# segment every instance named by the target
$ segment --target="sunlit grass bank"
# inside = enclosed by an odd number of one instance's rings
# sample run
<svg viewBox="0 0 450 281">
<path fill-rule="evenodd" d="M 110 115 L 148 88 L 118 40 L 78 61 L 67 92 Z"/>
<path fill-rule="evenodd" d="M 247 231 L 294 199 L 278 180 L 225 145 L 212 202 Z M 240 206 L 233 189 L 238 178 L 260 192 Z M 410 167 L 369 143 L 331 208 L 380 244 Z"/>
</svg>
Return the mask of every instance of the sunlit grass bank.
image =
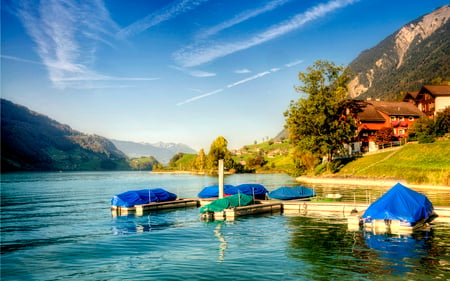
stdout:
<svg viewBox="0 0 450 281">
<path fill-rule="evenodd" d="M 380 153 L 373 155 L 368 155 L 358 159 L 349 163 L 340 170 L 336 175 L 343 176 L 401 179 L 405 180 L 409 183 L 416 184 L 450 185 L 450 141 L 440 141 L 430 144 L 409 144 L 404 146 L 400 150 Z"/>
</svg>

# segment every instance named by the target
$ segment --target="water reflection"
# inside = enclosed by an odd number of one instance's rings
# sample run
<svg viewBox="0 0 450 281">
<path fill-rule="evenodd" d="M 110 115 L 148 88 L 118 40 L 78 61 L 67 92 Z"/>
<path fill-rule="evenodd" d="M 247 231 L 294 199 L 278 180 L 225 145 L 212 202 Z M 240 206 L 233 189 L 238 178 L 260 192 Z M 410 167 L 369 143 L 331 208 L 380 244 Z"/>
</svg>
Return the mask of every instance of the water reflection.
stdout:
<svg viewBox="0 0 450 281">
<path fill-rule="evenodd" d="M 225 250 L 228 248 L 226 239 L 222 233 L 222 227 L 224 223 L 225 222 L 218 222 L 218 223 L 214 231 L 215 236 L 217 237 L 220 242 L 219 249 L 218 262 L 220 263 L 224 261 L 225 254 Z"/>
<path fill-rule="evenodd" d="M 414 280 L 421 280 L 431 274 L 445 276 L 444 272 L 448 272 L 449 258 L 446 251 L 450 246 L 448 239 L 442 240 L 442 236 L 436 238 L 433 230 L 429 232 L 422 232 L 399 236 L 383 234 L 377 234 L 361 231 L 348 231 L 346 224 L 339 219 L 327 218 L 291 217 L 288 221 L 291 232 L 288 254 L 291 258 L 297 259 L 308 266 L 304 268 L 299 268 L 297 274 L 308 279 L 315 280 L 325 279 L 329 280 L 336 279 L 343 280 L 359 278 L 363 279 L 376 280 L 380 279 L 389 280 L 389 275 L 393 278 L 414 276 Z"/>
<path fill-rule="evenodd" d="M 112 232 L 115 235 L 134 233 L 144 232 L 148 232 L 156 230 L 159 230 L 171 227 L 174 227 L 178 224 L 175 222 L 170 222 L 165 219 L 160 213 L 147 213 L 142 216 L 138 216 L 134 214 L 129 214 L 125 216 L 117 216 L 113 217 Z"/>
</svg>

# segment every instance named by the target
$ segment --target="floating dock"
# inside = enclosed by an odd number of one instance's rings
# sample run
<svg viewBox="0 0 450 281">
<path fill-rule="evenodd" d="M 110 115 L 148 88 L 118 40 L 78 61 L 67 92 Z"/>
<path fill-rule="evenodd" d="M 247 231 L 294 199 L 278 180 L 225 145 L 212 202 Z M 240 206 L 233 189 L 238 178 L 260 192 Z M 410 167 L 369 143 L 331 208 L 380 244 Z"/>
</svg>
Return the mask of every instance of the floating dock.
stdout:
<svg viewBox="0 0 450 281">
<path fill-rule="evenodd" d="M 282 203 L 277 202 L 273 203 L 264 202 L 256 201 L 255 204 L 245 206 L 229 208 L 222 211 L 214 212 L 209 212 L 202 214 L 202 219 L 210 221 L 211 220 L 229 220 L 231 221 L 236 219 L 237 217 L 244 216 L 270 213 L 271 214 L 282 214 Z"/>
<path fill-rule="evenodd" d="M 199 200 L 195 199 L 178 199 L 178 200 L 162 202 L 153 202 L 146 204 L 141 205 L 137 205 L 133 207 L 122 207 L 112 206 L 111 209 L 113 215 L 126 215 L 131 214 L 142 215 L 146 212 L 180 208 L 197 207 L 199 206 Z"/>
</svg>

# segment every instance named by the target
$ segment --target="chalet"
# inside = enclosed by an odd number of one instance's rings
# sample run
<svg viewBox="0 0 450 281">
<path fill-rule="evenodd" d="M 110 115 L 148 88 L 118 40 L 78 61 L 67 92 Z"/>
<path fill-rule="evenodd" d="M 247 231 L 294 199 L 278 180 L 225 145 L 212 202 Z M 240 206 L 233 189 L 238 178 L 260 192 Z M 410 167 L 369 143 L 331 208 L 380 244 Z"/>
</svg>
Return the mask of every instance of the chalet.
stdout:
<svg viewBox="0 0 450 281">
<path fill-rule="evenodd" d="M 425 85 L 417 92 L 407 92 L 404 97 L 403 101 L 412 103 L 422 112 L 428 117 L 433 118 L 439 112 L 450 106 L 450 85 Z"/>
<path fill-rule="evenodd" d="M 413 104 L 409 102 L 397 102 L 375 101 L 358 101 L 359 107 L 362 109 L 357 113 L 358 128 L 357 135 L 352 144 L 351 145 L 351 153 L 358 152 L 368 152 L 378 150 L 378 147 L 375 143 L 376 132 L 383 128 L 388 127 L 393 128 L 394 138 L 398 141 L 408 136 L 408 130 L 418 118 L 424 117 L 424 114 Z"/>
</svg>

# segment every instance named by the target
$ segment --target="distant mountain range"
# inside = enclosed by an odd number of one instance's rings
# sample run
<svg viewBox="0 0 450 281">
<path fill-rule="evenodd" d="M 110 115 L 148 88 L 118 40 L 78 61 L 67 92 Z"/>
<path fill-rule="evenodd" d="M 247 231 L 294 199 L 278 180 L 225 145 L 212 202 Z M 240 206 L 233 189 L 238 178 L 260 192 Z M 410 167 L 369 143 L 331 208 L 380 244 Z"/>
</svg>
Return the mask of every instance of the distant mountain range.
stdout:
<svg viewBox="0 0 450 281">
<path fill-rule="evenodd" d="M 160 142 L 152 145 L 112 140 L 96 135 L 88 135 L 72 129 L 70 126 L 62 124 L 42 114 L 32 111 L 25 107 L 1 98 L 1 172 L 20 171 L 64 171 L 99 170 L 127 170 L 132 169 L 128 161 L 128 157 L 154 156 L 160 163 L 167 163 L 177 152 L 196 153 L 192 148 L 182 144 L 168 144 Z"/>
<path fill-rule="evenodd" d="M 159 162 L 166 165 L 174 155 L 181 152 L 186 153 L 190 153 L 195 154 L 198 152 L 188 146 L 184 144 L 178 143 L 168 143 L 158 142 L 153 144 L 147 143 L 139 143 L 128 141 L 124 141 L 111 139 L 111 142 L 120 150 L 126 154 L 129 158 L 135 158 L 145 156 L 152 156 L 156 158 Z"/>
<path fill-rule="evenodd" d="M 450 5 L 445 5 L 428 14 L 410 22 L 372 48 L 363 52 L 349 64 L 355 75 L 349 85 L 349 93 L 352 98 L 365 99 L 369 97 L 384 100 L 398 100 L 402 91 L 418 91 L 422 85 L 427 84 L 438 78 L 449 81 L 450 75 Z"/>
</svg>

